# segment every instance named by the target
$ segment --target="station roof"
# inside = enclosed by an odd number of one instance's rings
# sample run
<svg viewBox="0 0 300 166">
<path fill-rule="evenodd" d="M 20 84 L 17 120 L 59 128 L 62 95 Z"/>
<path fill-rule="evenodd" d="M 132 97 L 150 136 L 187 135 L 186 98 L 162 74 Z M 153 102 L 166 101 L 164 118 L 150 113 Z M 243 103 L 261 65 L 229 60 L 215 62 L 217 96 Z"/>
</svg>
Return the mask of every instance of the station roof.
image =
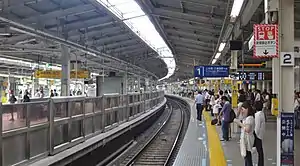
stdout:
<svg viewBox="0 0 300 166">
<path fill-rule="evenodd" d="M 230 0 L 176 0 L 149 0 L 151 1 L 136 0 L 142 7 L 145 12 L 148 13 L 153 23 L 155 23 L 158 30 L 168 44 L 176 58 L 176 62 L 178 65 L 175 75 L 176 78 L 189 78 L 192 76 L 194 63 L 197 65 L 202 64 L 209 64 L 211 59 L 214 54 L 216 47 L 218 47 L 219 39 L 223 25 L 226 26 L 227 22 L 226 17 L 230 11 L 232 4 Z"/>
<path fill-rule="evenodd" d="M 85 67 L 96 72 L 107 71 L 121 71 L 127 70 L 131 73 L 136 74 L 146 73 L 145 70 L 152 72 L 147 74 L 146 77 L 150 76 L 154 77 L 151 73 L 160 78 L 167 74 L 166 64 L 162 60 L 158 58 L 158 54 L 150 47 L 134 32 L 118 18 L 96 0 L 10 0 L 0 4 L 0 8 L 3 9 L 0 14 L 0 57 L 16 59 L 38 63 L 46 63 L 61 64 L 61 44 L 65 45 L 71 48 L 72 60 L 79 60 L 84 63 Z M 135 66 L 127 64 L 134 64 Z"/>
</svg>

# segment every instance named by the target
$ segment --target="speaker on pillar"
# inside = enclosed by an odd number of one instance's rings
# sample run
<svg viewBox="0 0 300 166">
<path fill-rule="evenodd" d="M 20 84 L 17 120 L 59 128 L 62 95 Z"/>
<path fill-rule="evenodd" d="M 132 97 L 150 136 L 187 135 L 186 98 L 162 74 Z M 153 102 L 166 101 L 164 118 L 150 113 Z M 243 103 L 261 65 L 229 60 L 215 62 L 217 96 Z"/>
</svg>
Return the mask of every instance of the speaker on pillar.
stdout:
<svg viewBox="0 0 300 166">
<path fill-rule="evenodd" d="M 230 43 L 230 50 L 234 51 L 238 50 L 242 50 L 243 42 L 239 40 L 231 40 Z"/>
</svg>

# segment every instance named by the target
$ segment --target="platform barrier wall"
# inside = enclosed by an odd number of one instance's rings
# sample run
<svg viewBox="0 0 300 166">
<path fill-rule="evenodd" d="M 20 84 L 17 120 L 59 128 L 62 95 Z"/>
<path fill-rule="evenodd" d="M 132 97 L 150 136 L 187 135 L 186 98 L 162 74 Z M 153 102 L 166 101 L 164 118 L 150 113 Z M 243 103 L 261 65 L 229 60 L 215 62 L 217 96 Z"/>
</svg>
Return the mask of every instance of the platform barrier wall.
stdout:
<svg viewBox="0 0 300 166">
<path fill-rule="evenodd" d="M 24 103 L 0 105 L 0 111 L 2 115 L 1 126 L 2 131 L 0 135 L 0 165 L 6 166 L 11 165 L 19 165 L 33 160 L 37 160 L 43 157 L 56 154 L 66 149 L 85 141 L 87 139 L 116 127 L 121 124 L 137 117 L 145 112 L 150 110 L 164 101 L 164 91 L 158 91 L 156 92 L 132 93 L 125 95 L 106 95 L 99 97 L 92 98 L 80 97 L 61 97 L 49 99 L 45 101 L 41 101 Z"/>
</svg>

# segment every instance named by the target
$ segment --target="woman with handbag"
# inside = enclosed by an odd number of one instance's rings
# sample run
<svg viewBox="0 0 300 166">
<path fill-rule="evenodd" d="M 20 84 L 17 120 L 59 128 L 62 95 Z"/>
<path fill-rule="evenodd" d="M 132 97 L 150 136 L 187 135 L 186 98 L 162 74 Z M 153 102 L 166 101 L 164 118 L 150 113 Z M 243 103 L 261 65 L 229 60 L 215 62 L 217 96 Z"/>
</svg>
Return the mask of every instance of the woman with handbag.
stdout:
<svg viewBox="0 0 300 166">
<path fill-rule="evenodd" d="M 244 102 L 242 106 L 242 112 L 241 112 L 244 118 L 242 122 L 238 119 L 235 119 L 234 121 L 237 125 L 241 127 L 240 144 L 240 149 L 241 155 L 244 159 L 245 163 L 245 166 L 253 166 L 252 155 L 253 147 L 255 139 L 254 135 L 255 123 L 254 114 L 255 112 L 252 107 L 248 102 Z"/>
</svg>

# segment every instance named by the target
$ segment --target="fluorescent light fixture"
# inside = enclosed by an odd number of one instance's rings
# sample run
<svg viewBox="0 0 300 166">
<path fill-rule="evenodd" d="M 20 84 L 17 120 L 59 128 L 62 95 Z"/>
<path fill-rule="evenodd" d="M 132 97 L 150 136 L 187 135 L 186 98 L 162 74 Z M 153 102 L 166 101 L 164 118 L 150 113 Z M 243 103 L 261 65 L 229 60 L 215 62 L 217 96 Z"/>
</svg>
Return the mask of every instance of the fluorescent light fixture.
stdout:
<svg viewBox="0 0 300 166">
<path fill-rule="evenodd" d="M 219 47 L 218 51 L 221 52 L 223 51 L 226 45 L 226 43 L 221 43 Z"/>
<path fill-rule="evenodd" d="M 230 18 L 237 18 L 235 17 L 239 16 L 242 6 L 244 2 L 244 0 L 234 0 L 233 6 L 231 12 L 230 16 L 232 17 Z"/>
<path fill-rule="evenodd" d="M 217 60 L 218 59 L 213 59 L 212 64 L 215 64 Z"/>
<path fill-rule="evenodd" d="M 254 44 L 254 36 L 252 35 L 248 43 L 248 47 L 250 51 L 251 50 Z"/>
<path fill-rule="evenodd" d="M 218 59 L 221 55 L 222 54 L 218 52 L 215 57 L 215 59 Z"/>
<path fill-rule="evenodd" d="M 0 33 L 0 36 L 9 36 L 13 34 L 10 33 Z"/>
</svg>

